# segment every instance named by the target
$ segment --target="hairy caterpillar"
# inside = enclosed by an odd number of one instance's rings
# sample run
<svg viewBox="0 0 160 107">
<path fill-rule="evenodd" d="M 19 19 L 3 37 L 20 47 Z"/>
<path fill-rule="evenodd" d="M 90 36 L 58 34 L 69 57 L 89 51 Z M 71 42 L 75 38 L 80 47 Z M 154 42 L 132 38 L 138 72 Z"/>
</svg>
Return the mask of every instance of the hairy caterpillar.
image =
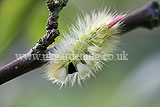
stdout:
<svg viewBox="0 0 160 107">
<path fill-rule="evenodd" d="M 57 83 L 57 84 L 62 86 L 67 83 L 71 83 L 72 86 L 77 81 L 81 86 L 81 81 L 84 81 L 92 75 L 94 76 L 94 72 L 100 71 L 103 65 L 103 61 L 102 56 L 104 57 L 104 55 L 112 53 L 116 48 L 117 43 L 119 42 L 118 29 L 117 29 L 121 23 L 120 22 L 126 15 L 127 14 L 118 16 L 117 14 L 111 14 L 105 10 L 103 11 L 95 12 L 95 11 L 91 13 L 91 15 L 87 14 L 82 18 L 78 18 L 76 25 L 77 26 L 72 26 L 70 29 L 70 34 L 64 34 L 64 38 L 60 40 L 60 43 L 53 48 L 49 53 L 50 55 L 50 59 L 52 59 L 47 66 L 47 75 L 49 79 L 53 81 L 53 83 Z M 99 56 L 95 59 L 96 54 L 97 55 Z"/>
</svg>

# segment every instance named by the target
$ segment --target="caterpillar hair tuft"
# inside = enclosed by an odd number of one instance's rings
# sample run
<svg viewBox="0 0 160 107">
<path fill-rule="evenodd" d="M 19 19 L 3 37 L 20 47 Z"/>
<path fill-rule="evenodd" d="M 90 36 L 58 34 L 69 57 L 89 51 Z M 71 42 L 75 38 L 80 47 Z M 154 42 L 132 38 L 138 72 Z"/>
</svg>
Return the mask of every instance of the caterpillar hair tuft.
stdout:
<svg viewBox="0 0 160 107">
<path fill-rule="evenodd" d="M 50 60 L 48 65 L 47 66 L 47 75 L 49 79 L 53 81 L 53 83 L 55 83 L 61 86 L 68 83 L 72 85 L 74 85 L 76 81 L 77 83 L 81 85 L 81 81 L 85 82 L 87 78 L 89 78 L 102 69 L 103 65 L 106 60 L 103 60 L 102 55 L 103 57 L 107 54 L 112 54 L 116 49 L 117 45 L 119 41 L 119 35 L 118 27 L 123 23 L 119 22 L 127 15 L 110 14 L 105 8 L 105 10 L 96 12 L 95 11 L 90 14 L 86 14 L 81 18 L 79 17 L 77 21 L 75 27 L 74 25 L 69 29 L 70 33 L 68 34 L 64 34 L 64 38 L 61 39 L 59 44 L 55 45 L 51 51 L 49 52 Z M 95 58 L 96 54 L 98 57 Z"/>
</svg>

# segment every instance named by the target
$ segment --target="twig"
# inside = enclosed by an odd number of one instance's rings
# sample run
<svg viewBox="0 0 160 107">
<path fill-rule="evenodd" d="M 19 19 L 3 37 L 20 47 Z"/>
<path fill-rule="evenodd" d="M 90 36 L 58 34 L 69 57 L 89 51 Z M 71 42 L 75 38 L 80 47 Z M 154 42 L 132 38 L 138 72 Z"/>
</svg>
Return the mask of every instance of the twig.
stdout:
<svg viewBox="0 0 160 107">
<path fill-rule="evenodd" d="M 142 28 L 152 29 L 159 26 L 160 24 L 160 8 L 158 2 L 152 1 L 154 2 L 151 2 L 144 6 L 144 7 L 137 10 L 131 13 L 123 20 L 122 21 L 123 23 L 121 27 L 120 25 L 121 34 L 128 32 L 135 29 L 135 28 L 144 27 Z"/>
<path fill-rule="evenodd" d="M 0 68 L 0 84 L 2 84 L 19 76 L 23 74 L 33 70 L 46 64 L 48 62 L 45 60 L 35 60 L 34 58 L 34 54 L 45 54 L 49 50 L 48 46 L 53 43 L 56 37 L 59 36 L 59 31 L 57 30 L 58 26 L 57 20 L 58 18 L 58 14 L 63 7 L 66 6 L 66 5 L 68 1 L 66 0 L 48 0 L 47 3 L 48 9 L 49 7 L 50 15 L 46 26 L 47 34 L 42 37 L 37 43 L 35 47 L 30 50 L 26 55 L 21 58 L 18 59 Z M 160 11 L 159 4 L 156 2 L 150 2 L 149 4 L 142 8 L 137 10 L 134 12 L 130 13 L 127 17 L 123 19 L 123 25 L 120 26 L 119 30 L 121 30 L 121 34 L 123 34 L 132 30 L 139 27 L 143 27 L 148 29 L 152 29 L 160 25 Z M 44 57 L 40 55 L 39 58 Z"/>
<path fill-rule="evenodd" d="M 40 39 L 39 40 L 36 45 L 36 46 L 32 48 L 31 53 L 32 54 L 38 54 L 42 53 L 40 54 L 44 53 L 44 52 L 50 44 L 51 45 L 54 42 L 56 37 L 60 35 L 58 28 L 57 30 L 58 26 L 58 17 L 59 17 L 58 15 L 62 8 L 67 5 L 68 0 L 47 0 L 46 4 L 48 8 L 50 13 L 47 24 L 46 25 L 47 34 L 45 35 Z"/>
<path fill-rule="evenodd" d="M 41 55 L 39 56 L 40 58 L 44 56 L 42 55 L 48 50 L 46 50 L 48 46 L 52 44 L 55 40 L 56 37 L 60 35 L 58 29 L 58 15 L 62 8 L 67 5 L 68 0 L 47 0 L 46 4 L 48 8 L 50 13 L 47 24 L 46 25 L 47 34 L 42 37 L 37 43 L 27 54 L 20 58 L 6 65 L 1 68 L 0 69 L 0 84 L 2 84 L 21 75 L 39 67 L 47 63 L 43 60 L 36 60 L 35 57 L 36 53 L 37 54 Z"/>
</svg>

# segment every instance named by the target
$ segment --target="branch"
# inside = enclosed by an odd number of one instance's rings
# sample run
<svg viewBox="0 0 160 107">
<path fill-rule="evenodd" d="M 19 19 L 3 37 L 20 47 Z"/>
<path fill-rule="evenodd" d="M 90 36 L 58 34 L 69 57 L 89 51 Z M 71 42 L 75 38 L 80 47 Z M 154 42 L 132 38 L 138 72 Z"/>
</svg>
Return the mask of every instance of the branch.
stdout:
<svg viewBox="0 0 160 107">
<path fill-rule="evenodd" d="M 30 51 L 22 57 L 0 68 L 0 85 L 19 76 L 26 73 L 43 65 L 47 63 L 47 62 L 43 60 L 39 60 L 39 59 L 44 56 L 41 54 L 45 54 L 47 51 L 47 47 L 52 44 L 55 40 L 56 37 L 60 35 L 60 34 L 57 28 L 58 28 L 58 15 L 62 8 L 67 5 L 68 0 L 47 0 L 46 4 L 50 13 L 49 16 L 48 21 L 46 25 L 47 34 L 42 37 Z M 35 57 L 37 57 L 38 53 L 40 55 L 38 59 L 36 61 Z"/>
<path fill-rule="evenodd" d="M 121 25 L 119 29 L 120 29 L 121 33 L 122 34 L 126 33 L 130 31 L 140 27 L 148 29 L 152 29 L 151 30 L 154 28 L 159 26 L 160 24 L 160 8 L 158 2 L 151 2 L 149 3 L 142 8 L 139 9 L 131 13 L 125 18 L 122 20 L 123 24 Z"/>
<path fill-rule="evenodd" d="M 53 43 L 56 37 L 60 35 L 58 29 L 57 30 L 58 26 L 57 18 L 58 20 L 58 15 L 61 9 L 67 4 L 68 0 L 48 0 L 47 2 L 47 6 L 50 12 L 50 13 L 46 27 L 47 33 L 47 34 L 42 37 L 37 43 L 35 47 L 34 47 L 26 54 L 22 57 L 0 68 L 0 84 L 2 84 L 19 76 L 33 70 L 42 66 L 46 64 L 48 62 L 45 60 L 40 60 L 44 58 L 42 54 L 48 53 L 46 52 L 50 50 L 47 47 Z M 121 35 L 126 33 L 137 28 L 141 27 L 149 29 L 152 29 L 160 25 L 160 8 L 158 3 L 156 2 L 150 2 L 149 4 L 142 8 L 135 11 L 131 13 L 125 18 L 121 21 L 124 23 L 120 26 L 119 30 L 121 31 Z M 34 55 L 37 55 L 39 54 L 40 55 L 36 61 Z"/>
</svg>

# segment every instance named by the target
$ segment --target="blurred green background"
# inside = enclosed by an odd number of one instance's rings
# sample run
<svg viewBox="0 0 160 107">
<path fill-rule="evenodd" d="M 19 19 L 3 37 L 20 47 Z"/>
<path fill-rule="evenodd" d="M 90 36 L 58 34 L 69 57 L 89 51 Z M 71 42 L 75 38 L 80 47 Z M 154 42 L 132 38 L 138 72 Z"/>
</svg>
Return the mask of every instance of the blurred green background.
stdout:
<svg viewBox="0 0 160 107">
<path fill-rule="evenodd" d="M 50 81 L 47 81 L 44 77 L 44 69 L 43 67 L 28 73 L 9 82 L 0 86 L 0 107 L 160 107 L 160 28 L 157 28 L 151 31 L 149 30 L 141 28 L 121 36 L 121 42 L 119 46 L 119 51 L 116 53 L 121 53 L 121 51 L 125 51 L 129 54 L 128 61 L 111 61 L 107 63 L 107 65 L 103 71 L 96 74 L 96 78 L 92 78 L 88 80 L 87 84 L 82 86 L 69 87 L 63 88 L 60 91 L 58 85 L 52 85 Z M 15 53 L 26 53 L 37 41 L 40 38 L 46 33 L 45 29 L 45 25 L 47 21 L 48 15 L 48 11 L 45 4 L 45 0 L 0 0 L 0 66 L 4 65 L 15 59 Z M 61 32 L 68 32 L 68 28 L 74 21 L 78 15 L 82 15 L 83 12 L 89 12 L 94 9 L 100 9 L 106 6 L 110 7 L 112 11 L 125 12 L 130 12 L 136 9 L 141 7 L 151 0 L 69 0 L 68 6 L 61 11 L 59 19 L 59 28 Z"/>
</svg>

